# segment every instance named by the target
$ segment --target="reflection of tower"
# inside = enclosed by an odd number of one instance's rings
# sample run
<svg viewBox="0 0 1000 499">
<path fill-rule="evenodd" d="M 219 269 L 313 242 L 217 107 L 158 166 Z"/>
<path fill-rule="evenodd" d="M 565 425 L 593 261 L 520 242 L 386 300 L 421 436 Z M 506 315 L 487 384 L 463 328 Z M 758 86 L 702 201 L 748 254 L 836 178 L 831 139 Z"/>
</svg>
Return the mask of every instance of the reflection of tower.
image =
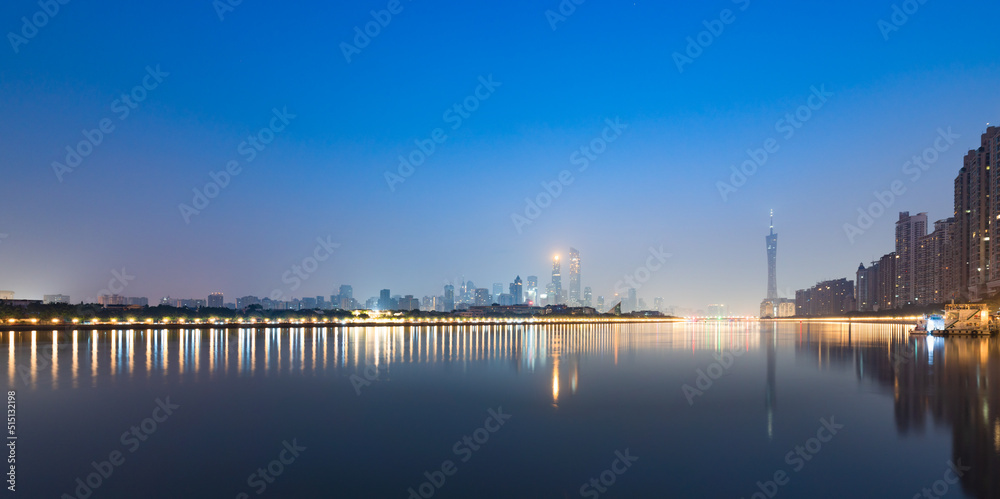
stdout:
<svg viewBox="0 0 1000 499">
<path fill-rule="evenodd" d="M 767 417 L 767 431 L 769 439 L 773 438 L 773 427 L 774 411 L 776 400 L 776 343 L 777 337 L 774 323 L 763 322 L 760 324 L 762 335 L 761 341 L 766 344 L 767 368 L 767 381 L 765 393 L 765 402 Z"/>
<path fill-rule="evenodd" d="M 777 241 L 778 235 L 774 233 L 773 226 L 773 210 L 771 210 L 771 217 L 770 234 L 766 236 L 766 240 L 768 268 L 767 300 L 774 302 L 777 300 L 776 270 L 776 263 Z"/>
</svg>

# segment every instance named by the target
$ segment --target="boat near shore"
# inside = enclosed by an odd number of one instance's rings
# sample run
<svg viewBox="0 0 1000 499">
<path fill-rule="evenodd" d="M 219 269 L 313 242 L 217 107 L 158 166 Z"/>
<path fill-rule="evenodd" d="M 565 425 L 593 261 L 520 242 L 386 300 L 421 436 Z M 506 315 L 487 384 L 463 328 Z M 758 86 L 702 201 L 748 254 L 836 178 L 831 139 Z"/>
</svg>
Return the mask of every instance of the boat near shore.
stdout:
<svg viewBox="0 0 1000 499">
<path fill-rule="evenodd" d="M 919 335 L 949 336 L 954 335 L 987 336 L 996 334 L 1000 329 L 1000 317 L 996 314 L 991 314 L 987 304 L 947 304 L 945 308 L 944 314 L 933 314 L 927 315 L 920 319 L 910 334 Z"/>
</svg>

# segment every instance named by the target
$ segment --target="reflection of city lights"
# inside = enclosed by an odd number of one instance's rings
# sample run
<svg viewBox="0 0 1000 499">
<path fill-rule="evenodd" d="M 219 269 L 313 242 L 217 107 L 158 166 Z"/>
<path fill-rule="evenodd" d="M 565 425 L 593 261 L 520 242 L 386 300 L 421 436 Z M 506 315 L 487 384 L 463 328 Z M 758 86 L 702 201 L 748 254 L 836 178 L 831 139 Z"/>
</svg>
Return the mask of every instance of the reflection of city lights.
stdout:
<svg viewBox="0 0 1000 499">
<path fill-rule="evenodd" d="M 994 442 L 996 451 L 1000 453 L 1000 417 L 995 422 L 994 432 L 995 436 Z"/>
<path fill-rule="evenodd" d="M 559 392 L 559 379 L 558 370 L 557 366 L 554 366 L 553 371 L 552 391 L 553 395 L 553 402 L 558 402 Z"/>
</svg>

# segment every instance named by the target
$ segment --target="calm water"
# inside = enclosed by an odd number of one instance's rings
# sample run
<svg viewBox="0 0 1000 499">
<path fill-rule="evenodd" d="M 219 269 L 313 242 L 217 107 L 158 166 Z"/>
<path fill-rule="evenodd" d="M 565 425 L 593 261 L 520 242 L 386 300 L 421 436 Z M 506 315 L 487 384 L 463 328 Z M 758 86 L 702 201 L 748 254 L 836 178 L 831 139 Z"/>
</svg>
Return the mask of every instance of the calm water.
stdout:
<svg viewBox="0 0 1000 499">
<path fill-rule="evenodd" d="M 902 325 L 700 323 L 671 325 L 634 325 L 280 329 L 260 331 L 3 332 L 2 375 L 17 394 L 17 497 L 84 497 L 103 498 L 374 497 L 503 498 L 646 497 L 734 498 L 779 497 L 913 497 L 926 488 L 936 497 L 1000 497 L 1000 340 L 908 338 Z"/>
</svg>

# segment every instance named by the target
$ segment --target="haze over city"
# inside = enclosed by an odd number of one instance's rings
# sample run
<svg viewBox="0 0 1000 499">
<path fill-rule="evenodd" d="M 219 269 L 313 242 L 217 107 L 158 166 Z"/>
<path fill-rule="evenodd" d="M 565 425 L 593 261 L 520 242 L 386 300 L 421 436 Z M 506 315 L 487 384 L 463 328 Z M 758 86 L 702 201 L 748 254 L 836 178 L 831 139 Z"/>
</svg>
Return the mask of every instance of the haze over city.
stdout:
<svg viewBox="0 0 1000 499">
<path fill-rule="evenodd" d="M 286 289 L 290 296 L 330 295 L 342 284 L 352 284 L 358 297 L 376 296 L 381 288 L 422 297 L 462 278 L 483 286 L 536 274 L 545 285 L 552 255 L 581 250 L 583 283 L 599 295 L 613 295 L 616 283 L 643 266 L 650 248 L 662 248 L 672 259 L 637 291 L 642 299 L 694 309 L 725 302 L 733 313 L 756 314 L 767 278 L 764 244 L 771 209 L 780 238 L 777 284 L 783 297 L 823 279 L 850 276 L 857 266 L 890 251 L 896 211 L 927 212 L 932 220 L 951 215 L 951 183 L 962 157 L 1000 110 L 992 34 L 996 5 L 927 3 L 894 31 L 879 26 L 894 13 L 887 5 L 774 5 L 742 2 L 679 6 L 648 2 L 584 3 L 563 19 L 545 17 L 532 1 L 482 7 L 445 1 L 432 10 L 410 2 L 359 52 L 343 48 L 385 3 L 280 6 L 246 3 L 216 12 L 211 3 L 66 5 L 37 35 L 0 55 L 4 210 L 0 217 L 0 286 L 28 299 L 61 292 L 77 300 L 96 295 L 119 270 L 134 276 L 125 295 L 199 297 L 218 291 L 232 297 Z M 895 180 L 904 180 L 907 189 L 865 233 L 851 242 L 843 230 Z M 907 160 L 933 144 L 941 127 L 960 137 L 915 183 L 902 169 Z M 294 292 L 281 276 L 313 252 L 318 237 L 340 245 Z M 770 138 L 779 146 L 733 193 L 718 186 Z M 115 128 L 76 167 L 63 170 L 68 152 L 106 119 Z M 688 44 L 725 9 L 736 19 L 687 63 Z M 195 215 L 196 195 L 235 159 L 241 170 Z M 33 3 L 14 2 L 0 8 L 12 33 L 38 9 Z M 431 142 L 434 150 L 409 176 L 397 178 L 401 159 Z M 810 103 L 815 89 L 826 97 L 795 129 L 785 116 Z M 603 136 L 607 143 L 582 172 L 579 150 Z M 561 187 L 550 205 L 532 212 L 527 204 L 554 183 Z M 244 142 L 274 124 L 273 141 L 251 153 Z M 149 86 L 137 103 L 120 98 L 145 83 Z"/>
</svg>

